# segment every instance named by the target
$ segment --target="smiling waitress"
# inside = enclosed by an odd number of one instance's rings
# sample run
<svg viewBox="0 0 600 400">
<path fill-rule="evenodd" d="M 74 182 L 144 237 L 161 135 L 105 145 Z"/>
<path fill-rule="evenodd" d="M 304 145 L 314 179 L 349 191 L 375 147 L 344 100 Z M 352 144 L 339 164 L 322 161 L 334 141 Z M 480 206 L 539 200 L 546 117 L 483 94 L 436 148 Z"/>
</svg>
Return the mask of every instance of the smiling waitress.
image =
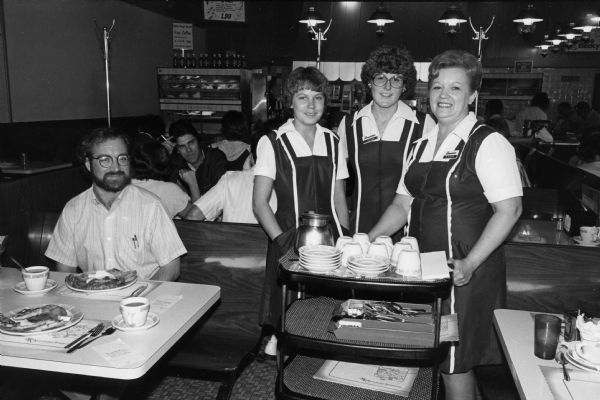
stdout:
<svg viewBox="0 0 600 400">
<path fill-rule="evenodd" d="M 353 190 L 350 202 L 351 212 L 350 230 L 354 233 L 359 232 L 369 232 L 392 201 L 401 176 L 402 168 L 413 141 L 421 137 L 424 127 L 432 128 L 435 122 L 428 116 L 416 111 L 399 99 L 412 97 L 416 83 L 416 72 L 412 58 L 408 50 L 395 47 L 382 46 L 371 53 L 361 70 L 361 81 L 370 90 L 372 101 L 353 115 L 342 120 L 338 132 L 340 136 L 345 157 L 348 161 L 354 180 Z"/>
<path fill-rule="evenodd" d="M 437 126 L 417 141 L 409 157 L 393 202 L 370 233 L 371 238 L 395 231 L 408 222 L 409 235 L 417 237 L 422 252 L 445 251 L 454 268 L 454 284 L 450 297 L 443 302 L 443 314 L 457 313 L 460 341 L 451 345 L 448 356 L 440 367 L 448 400 L 467 400 L 475 398 L 475 377 L 472 370 L 475 366 L 500 362 L 500 355 L 492 325 L 493 309 L 499 306 L 504 294 L 503 289 L 506 285 L 504 258 L 500 246 L 521 214 L 522 189 L 514 149 L 503 135 L 478 122 L 474 114 L 469 112 L 469 105 L 475 100 L 482 76 L 481 64 L 472 54 L 452 49 L 436 56 L 429 67 L 429 99 L 431 108 L 438 121 Z"/>
<path fill-rule="evenodd" d="M 277 285 L 277 275 L 278 259 L 292 247 L 300 215 L 310 210 L 331 216 L 331 221 L 336 237 L 342 234 L 342 227 L 348 227 L 348 213 L 345 196 L 344 181 L 348 176 L 347 166 L 340 150 L 339 138 L 332 132 L 316 123 L 322 118 L 326 103 L 325 92 L 328 82 L 326 77 L 314 67 L 299 67 L 290 74 L 286 83 L 286 93 L 290 99 L 294 118 L 289 120 L 275 131 L 260 139 L 257 148 L 257 159 L 254 171 L 253 208 L 257 219 L 270 238 L 267 256 L 265 281 L 261 311 L 261 324 L 275 327 L 280 317 L 281 287 Z M 278 206 L 275 214 L 269 206 L 271 191 L 275 190 Z M 275 354 L 276 340 L 273 336 L 265 351 L 269 354 Z"/>
</svg>

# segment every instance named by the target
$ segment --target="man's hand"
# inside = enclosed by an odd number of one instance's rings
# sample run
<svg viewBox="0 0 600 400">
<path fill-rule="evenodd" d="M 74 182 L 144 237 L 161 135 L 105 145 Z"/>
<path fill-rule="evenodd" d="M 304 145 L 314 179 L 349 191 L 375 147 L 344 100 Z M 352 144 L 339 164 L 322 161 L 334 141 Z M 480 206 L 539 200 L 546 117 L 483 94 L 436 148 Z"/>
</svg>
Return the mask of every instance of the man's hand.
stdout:
<svg viewBox="0 0 600 400">
<path fill-rule="evenodd" d="M 179 176 L 180 178 L 188 187 L 191 186 L 196 179 L 195 172 L 191 170 L 187 170 L 183 169 L 179 171 Z"/>
</svg>

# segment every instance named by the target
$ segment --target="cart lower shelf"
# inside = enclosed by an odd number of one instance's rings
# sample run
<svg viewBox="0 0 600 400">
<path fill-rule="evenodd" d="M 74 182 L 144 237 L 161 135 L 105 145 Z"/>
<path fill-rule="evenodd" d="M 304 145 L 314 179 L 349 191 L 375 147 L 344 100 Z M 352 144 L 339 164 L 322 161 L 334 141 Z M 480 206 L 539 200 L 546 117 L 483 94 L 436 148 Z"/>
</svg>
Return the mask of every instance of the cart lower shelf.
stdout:
<svg viewBox="0 0 600 400">
<path fill-rule="evenodd" d="M 321 380 L 312 377 L 319 370 L 326 360 L 298 355 L 285 366 L 283 388 L 279 378 L 277 384 L 278 398 L 285 399 L 315 399 L 338 400 L 396 400 L 407 399 L 411 400 L 424 399 L 431 399 L 432 389 L 432 382 L 438 382 L 432 379 L 432 368 L 424 367 L 420 368 L 408 398 L 377 391 L 373 391 Z"/>
</svg>

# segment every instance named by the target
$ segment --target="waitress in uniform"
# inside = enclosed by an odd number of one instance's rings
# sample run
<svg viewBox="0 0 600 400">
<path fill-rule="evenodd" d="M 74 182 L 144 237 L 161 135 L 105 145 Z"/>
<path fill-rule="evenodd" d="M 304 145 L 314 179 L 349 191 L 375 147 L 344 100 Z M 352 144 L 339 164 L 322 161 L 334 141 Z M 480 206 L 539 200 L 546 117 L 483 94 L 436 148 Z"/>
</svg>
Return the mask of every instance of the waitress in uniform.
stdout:
<svg viewBox="0 0 600 400">
<path fill-rule="evenodd" d="M 486 125 L 478 123 L 474 114 L 469 112 L 469 105 L 475 100 L 482 76 L 481 64 L 471 53 L 452 49 L 436 56 L 429 67 L 430 106 L 438 122 L 436 127 L 417 141 L 407 160 L 402 179 L 393 202 L 370 233 L 370 237 L 393 232 L 408 222 L 408 234 L 417 237 L 422 252 L 445 251 L 453 269 L 454 284 L 450 297 L 444 300 L 443 308 L 444 314 L 457 313 L 460 341 L 452 344 L 441 369 L 448 400 L 458 399 L 466 400 L 475 398 L 475 377 L 472 370 L 475 366 L 500 362 L 500 355 L 492 325 L 493 309 L 499 306 L 504 297 L 505 267 L 501 245 L 520 215 L 522 190 L 514 149 L 502 135 Z"/>
<path fill-rule="evenodd" d="M 281 308 L 281 288 L 277 283 L 278 259 L 292 247 L 301 214 L 310 210 L 331 216 L 331 222 L 336 237 L 342 234 L 342 227 L 346 228 L 349 224 L 344 181 L 348 176 L 347 166 L 340 150 L 339 138 L 331 131 L 318 125 L 324 111 L 326 100 L 324 93 L 328 82 L 326 77 L 314 67 L 299 67 L 291 73 L 286 83 L 286 91 L 291 101 L 294 118 L 289 120 L 276 130 L 260 139 L 257 148 L 257 159 L 254 169 L 253 209 L 257 219 L 271 240 L 268 247 L 265 282 L 260 316 L 261 324 L 276 327 L 279 320 Z M 269 206 L 271 191 L 275 190 L 278 206 L 275 214 Z M 275 354 L 276 340 L 273 335 L 265 350 L 266 354 Z"/>
<path fill-rule="evenodd" d="M 372 52 L 362 68 L 361 79 L 370 90 L 372 101 L 362 109 L 343 119 L 338 130 L 342 143 L 344 154 L 350 166 L 353 184 L 350 206 L 351 210 L 350 230 L 354 233 L 359 232 L 369 232 L 392 201 L 401 176 L 401 171 L 412 142 L 421 137 L 425 125 L 432 129 L 434 122 L 430 117 L 413 109 L 399 99 L 412 96 L 416 83 L 416 72 L 412 58 L 407 50 L 394 47 L 381 47 Z"/>
</svg>

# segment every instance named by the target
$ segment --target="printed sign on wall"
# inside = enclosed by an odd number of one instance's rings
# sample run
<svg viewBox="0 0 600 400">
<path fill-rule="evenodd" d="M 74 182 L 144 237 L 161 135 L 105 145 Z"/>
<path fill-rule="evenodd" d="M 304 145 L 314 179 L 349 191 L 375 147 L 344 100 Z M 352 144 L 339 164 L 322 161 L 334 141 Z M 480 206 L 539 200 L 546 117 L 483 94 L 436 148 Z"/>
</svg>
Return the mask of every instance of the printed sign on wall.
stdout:
<svg viewBox="0 0 600 400">
<path fill-rule="evenodd" d="M 193 25 L 188 23 L 173 23 L 173 48 L 176 49 L 193 50 Z"/>
<path fill-rule="evenodd" d="M 231 22 L 245 22 L 245 1 L 204 1 L 204 16 L 205 20 Z"/>
</svg>

